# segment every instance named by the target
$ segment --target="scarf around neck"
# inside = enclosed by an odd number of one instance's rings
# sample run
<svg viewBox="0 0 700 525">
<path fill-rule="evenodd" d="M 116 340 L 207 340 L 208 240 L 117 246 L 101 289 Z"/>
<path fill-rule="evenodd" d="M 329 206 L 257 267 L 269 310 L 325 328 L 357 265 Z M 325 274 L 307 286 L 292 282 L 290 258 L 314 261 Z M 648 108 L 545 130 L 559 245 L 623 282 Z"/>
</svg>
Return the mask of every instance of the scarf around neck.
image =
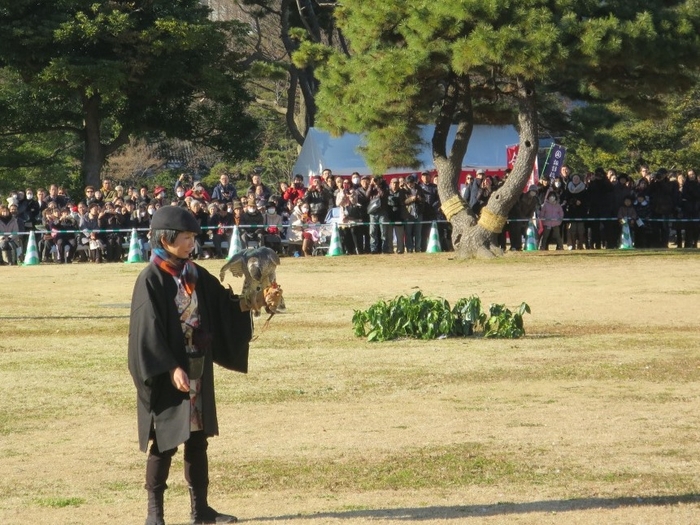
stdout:
<svg viewBox="0 0 700 525">
<path fill-rule="evenodd" d="M 581 181 L 577 184 L 576 183 L 575 185 L 573 181 L 570 181 L 567 186 L 567 191 L 568 189 L 569 193 L 576 194 L 583 192 L 586 188 L 585 182 Z"/>
<path fill-rule="evenodd" d="M 174 256 L 168 252 L 163 248 L 157 248 L 152 251 L 151 262 L 163 271 L 179 279 L 185 291 L 191 296 L 195 289 L 197 278 L 197 269 L 195 264 L 191 261 L 187 259 L 181 259 Z"/>
</svg>

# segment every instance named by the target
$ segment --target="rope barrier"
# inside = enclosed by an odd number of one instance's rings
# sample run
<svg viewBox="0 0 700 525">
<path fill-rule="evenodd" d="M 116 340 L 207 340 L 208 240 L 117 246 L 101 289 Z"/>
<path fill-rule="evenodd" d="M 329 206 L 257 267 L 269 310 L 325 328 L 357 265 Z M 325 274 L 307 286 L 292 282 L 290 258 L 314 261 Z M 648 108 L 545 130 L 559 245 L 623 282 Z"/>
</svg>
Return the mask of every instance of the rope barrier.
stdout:
<svg viewBox="0 0 700 525">
<path fill-rule="evenodd" d="M 134 229 L 138 232 L 149 232 L 151 228 L 124 228 L 120 229 L 94 229 L 72 230 L 48 230 L 40 229 L 29 231 L 0 232 L 0 236 L 5 235 L 20 236 L 32 234 L 88 234 L 93 232 L 98 233 L 121 233 L 130 234 Z M 408 223 L 419 224 L 431 224 L 435 222 L 446 225 L 450 221 L 443 219 L 412 221 L 387 221 L 365 222 L 352 221 L 344 223 L 338 222 L 339 227 L 370 225 L 374 224 L 393 225 L 404 225 Z M 535 217 L 538 221 L 560 220 L 564 223 L 581 222 L 617 222 L 621 220 L 616 217 L 592 218 L 581 218 Z M 687 219 L 673 218 L 642 218 L 643 223 L 700 223 L 700 218 Z M 482 211 L 482 218 L 489 214 L 505 224 L 515 222 L 529 222 L 533 218 L 509 218 L 493 214 L 485 207 Z M 232 231 L 235 225 L 228 226 L 203 226 L 202 230 L 221 230 Z M 266 228 L 270 225 L 237 225 L 237 227 L 241 230 L 257 228 Z M 311 226 L 330 226 L 334 223 L 312 223 Z M 298 226 L 289 223 L 283 225 L 279 228 L 293 228 Z M 482 224 L 481 219 L 478 223 L 488 230 L 493 231 Z M 310 225 L 302 225 L 305 227 Z"/>
<path fill-rule="evenodd" d="M 47 316 L 43 315 L 39 316 L 0 316 L 0 320 L 34 320 L 38 319 L 47 320 L 53 320 L 92 319 L 128 319 L 131 315 L 126 315 L 94 316 L 83 316 L 79 315 L 73 316 Z"/>
</svg>

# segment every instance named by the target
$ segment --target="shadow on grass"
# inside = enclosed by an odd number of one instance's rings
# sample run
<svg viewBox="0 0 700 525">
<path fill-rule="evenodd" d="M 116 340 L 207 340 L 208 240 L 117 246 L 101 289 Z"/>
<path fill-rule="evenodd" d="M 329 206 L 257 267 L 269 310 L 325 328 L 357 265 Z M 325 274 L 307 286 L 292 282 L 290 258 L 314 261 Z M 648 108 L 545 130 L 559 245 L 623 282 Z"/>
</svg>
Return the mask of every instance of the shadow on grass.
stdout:
<svg viewBox="0 0 700 525">
<path fill-rule="evenodd" d="M 506 502 L 487 505 L 429 506 L 424 507 L 354 510 L 331 512 L 323 512 L 315 514 L 285 515 L 245 519 L 241 521 L 291 521 L 297 519 L 367 519 L 409 521 L 461 519 L 472 517 L 525 514 L 532 513 L 557 513 L 597 509 L 616 509 L 628 507 L 638 507 L 669 506 L 685 503 L 700 503 L 700 494 L 692 493 L 691 494 L 649 497 L 587 498 L 511 503 Z"/>
</svg>

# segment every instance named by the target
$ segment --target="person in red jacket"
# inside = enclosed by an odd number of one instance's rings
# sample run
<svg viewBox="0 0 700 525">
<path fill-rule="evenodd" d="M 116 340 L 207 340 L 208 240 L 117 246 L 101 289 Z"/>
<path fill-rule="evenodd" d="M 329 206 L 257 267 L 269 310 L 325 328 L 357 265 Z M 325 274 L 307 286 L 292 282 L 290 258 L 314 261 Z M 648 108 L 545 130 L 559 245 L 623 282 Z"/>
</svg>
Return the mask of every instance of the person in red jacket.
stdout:
<svg viewBox="0 0 700 525">
<path fill-rule="evenodd" d="M 298 174 L 295 175 L 293 184 L 287 188 L 282 197 L 285 201 L 294 203 L 298 200 L 303 198 L 306 191 L 303 181 L 302 175 Z"/>
</svg>

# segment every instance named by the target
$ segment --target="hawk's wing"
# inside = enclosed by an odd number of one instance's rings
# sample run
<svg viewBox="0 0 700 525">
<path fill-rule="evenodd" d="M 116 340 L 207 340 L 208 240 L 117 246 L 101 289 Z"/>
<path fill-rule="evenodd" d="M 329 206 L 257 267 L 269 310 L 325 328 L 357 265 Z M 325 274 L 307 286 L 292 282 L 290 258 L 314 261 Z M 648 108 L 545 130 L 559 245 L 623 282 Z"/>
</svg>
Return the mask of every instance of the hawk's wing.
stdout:
<svg viewBox="0 0 700 525">
<path fill-rule="evenodd" d="M 244 251 L 236 254 L 221 268 L 220 273 L 220 280 L 223 281 L 225 276 L 226 271 L 230 271 L 234 277 L 241 277 L 245 275 L 246 271 L 246 252 Z"/>
</svg>

